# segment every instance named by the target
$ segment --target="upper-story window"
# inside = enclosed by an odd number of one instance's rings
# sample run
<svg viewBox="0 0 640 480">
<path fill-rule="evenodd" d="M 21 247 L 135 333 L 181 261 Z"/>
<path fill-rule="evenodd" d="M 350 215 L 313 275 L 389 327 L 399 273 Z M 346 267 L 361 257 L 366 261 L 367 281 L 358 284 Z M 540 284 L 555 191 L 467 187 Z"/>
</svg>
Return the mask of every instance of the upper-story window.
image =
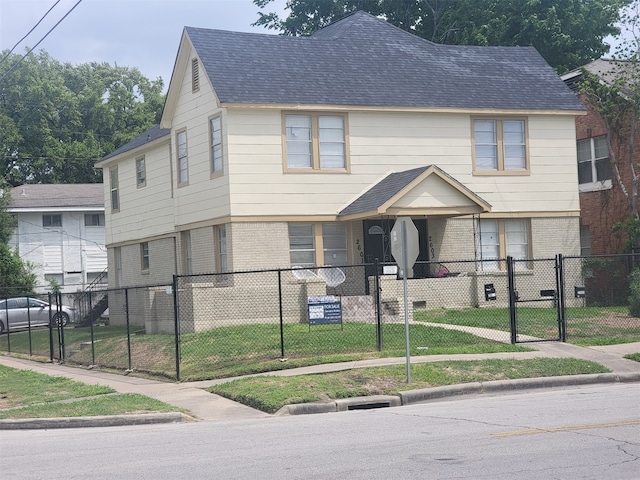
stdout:
<svg viewBox="0 0 640 480">
<path fill-rule="evenodd" d="M 221 116 L 217 116 L 210 119 L 211 159 L 211 175 L 222 173 L 222 143 L 221 120 Z"/>
<path fill-rule="evenodd" d="M 119 167 L 115 166 L 110 168 L 110 191 L 111 207 L 112 211 L 119 211 L 119 200 L 118 177 L 118 168 Z"/>
<path fill-rule="evenodd" d="M 504 119 L 476 118 L 473 121 L 474 165 L 474 174 L 494 174 L 498 172 L 506 174 L 527 174 L 529 170 L 526 137 L 527 139 L 527 128 L 526 121 L 522 119 Z"/>
<path fill-rule="evenodd" d="M 286 171 L 301 171 L 348 170 L 347 145 L 347 136 L 346 115 L 294 114 L 284 114 L 286 149 Z"/>
<path fill-rule="evenodd" d="M 85 217 L 85 226 L 103 226 L 105 225 L 104 214 L 95 213 L 93 214 L 85 214 L 84 219 Z"/>
<path fill-rule="evenodd" d="M 187 145 L 187 135 L 186 131 L 181 131 L 176 134 L 177 155 L 178 159 L 177 166 L 178 164 L 178 183 L 183 184 L 188 182 L 188 168 Z"/>
<path fill-rule="evenodd" d="M 146 184 L 146 175 L 145 156 L 136 159 L 136 181 L 137 187 L 144 187 Z"/>
<path fill-rule="evenodd" d="M 61 227 L 62 225 L 62 216 L 59 214 L 44 214 L 42 217 L 43 223 L 43 227 Z"/>
<path fill-rule="evenodd" d="M 606 136 L 600 136 L 577 141 L 578 175 L 580 191 L 591 191 L 611 188 L 611 170 L 608 146 Z"/>
</svg>

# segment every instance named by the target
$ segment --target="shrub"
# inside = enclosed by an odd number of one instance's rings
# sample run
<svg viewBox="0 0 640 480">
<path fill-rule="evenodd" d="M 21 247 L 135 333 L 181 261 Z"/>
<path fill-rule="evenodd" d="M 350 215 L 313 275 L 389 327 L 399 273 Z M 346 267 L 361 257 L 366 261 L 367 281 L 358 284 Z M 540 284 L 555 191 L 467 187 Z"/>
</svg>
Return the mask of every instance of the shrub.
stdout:
<svg viewBox="0 0 640 480">
<path fill-rule="evenodd" d="M 634 317 L 640 317 L 640 269 L 636 269 L 631 272 L 630 276 L 629 295 L 628 299 L 629 303 L 629 308 L 630 314 Z"/>
</svg>

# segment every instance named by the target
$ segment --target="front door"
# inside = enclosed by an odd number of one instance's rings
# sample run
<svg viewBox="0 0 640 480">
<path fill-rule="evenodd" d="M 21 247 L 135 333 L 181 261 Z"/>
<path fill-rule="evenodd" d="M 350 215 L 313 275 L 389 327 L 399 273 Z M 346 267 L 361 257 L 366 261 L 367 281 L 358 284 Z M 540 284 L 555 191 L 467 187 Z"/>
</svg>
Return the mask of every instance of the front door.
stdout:
<svg viewBox="0 0 640 480">
<path fill-rule="evenodd" d="M 377 258 L 381 266 L 385 264 L 394 264 L 396 263 L 391 253 L 390 238 L 390 232 L 395 222 L 395 218 L 383 218 L 375 220 L 363 220 L 364 236 L 364 263 L 374 263 Z M 419 233 L 419 253 L 414 270 L 414 278 L 424 278 L 429 276 L 429 269 L 426 263 L 429 261 L 428 248 L 427 219 L 412 219 Z M 374 266 L 371 266 L 367 268 L 367 276 L 375 274 Z"/>
</svg>

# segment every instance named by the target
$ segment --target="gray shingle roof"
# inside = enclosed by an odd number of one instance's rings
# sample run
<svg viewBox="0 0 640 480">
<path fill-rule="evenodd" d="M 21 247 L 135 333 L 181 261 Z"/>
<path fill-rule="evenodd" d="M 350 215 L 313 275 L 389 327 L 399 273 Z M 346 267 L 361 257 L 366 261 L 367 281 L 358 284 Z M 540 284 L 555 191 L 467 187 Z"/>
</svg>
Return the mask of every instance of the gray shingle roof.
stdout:
<svg viewBox="0 0 640 480">
<path fill-rule="evenodd" d="M 533 47 L 486 47 L 438 45 L 406 32 L 364 12 L 357 12 L 307 37 L 298 37 L 232 32 L 189 27 L 185 28 L 222 103 L 311 104 L 400 107 L 484 109 L 585 110 L 581 104 Z"/>
<path fill-rule="evenodd" d="M 27 184 L 15 187 L 11 191 L 13 201 L 11 208 L 58 208 L 62 209 L 70 207 L 77 207 L 104 208 L 104 192 L 102 183 L 95 183 L 93 184 Z"/>
<path fill-rule="evenodd" d="M 127 143 L 103 157 L 100 162 L 104 161 L 110 158 L 134 149 L 145 144 L 170 134 L 171 130 L 169 129 L 162 129 L 158 124 L 150 129 L 144 132 Z"/>
</svg>

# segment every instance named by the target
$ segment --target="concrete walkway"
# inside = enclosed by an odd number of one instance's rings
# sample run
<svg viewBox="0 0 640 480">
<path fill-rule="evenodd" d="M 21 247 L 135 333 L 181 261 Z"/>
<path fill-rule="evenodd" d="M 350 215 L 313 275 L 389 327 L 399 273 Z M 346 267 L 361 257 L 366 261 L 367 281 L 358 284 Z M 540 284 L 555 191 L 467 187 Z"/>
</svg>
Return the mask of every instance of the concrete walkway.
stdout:
<svg viewBox="0 0 640 480">
<path fill-rule="evenodd" d="M 417 363 L 456 360 L 477 360 L 493 358 L 525 359 L 545 357 L 562 358 L 576 358 L 593 361 L 610 369 L 612 374 L 583 375 L 490 382 L 424 389 L 397 396 L 351 399 L 334 403 L 314 404 L 286 407 L 281 413 L 312 413 L 345 409 L 354 404 L 385 403 L 392 405 L 424 401 L 430 398 L 468 393 L 556 386 L 615 381 L 640 382 L 640 363 L 622 358 L 628 353 L 640 353 L 640 342 L 617 345 L 585 348 L 565 343 L 545 342 L 533 342 L 525 345 L 535 350 L 530 352 L 507 352 L 488 354 L 472 354 L 417 356 L 411 357 L 411 363 Z M 120 393 L 138 393 L 189 411 L 197 420 L 212 421 L 264 418 L 270 415 L 205 391 L 207 387 L 232 380 L 228 378 L 208 381 L 171 383 L 49 363 L 45 364 L 24 359 L 0 355 L 0 364 L 13 368 L 30 370 L 53 376 L 60 376 L 88 384 L 98 384 L 108 386 Z M 15 428 L 51 428 L 67 426 L 112 425 L 139 423 L 150 423 L 154 421 L 183 421 L 188 418 L 183 415 L 162 415 L 154 417 L 146 415 L 85 419 L 81 424 L 66 418 L 47 421 L 33 420 L 0 420 L 0 429 Z M 312 366 L 261 374 L 262 375 L 287 376 L 337 371 L 374 366 L 405 364 L 406 358 L 397 357 Z"/>
</svg>

